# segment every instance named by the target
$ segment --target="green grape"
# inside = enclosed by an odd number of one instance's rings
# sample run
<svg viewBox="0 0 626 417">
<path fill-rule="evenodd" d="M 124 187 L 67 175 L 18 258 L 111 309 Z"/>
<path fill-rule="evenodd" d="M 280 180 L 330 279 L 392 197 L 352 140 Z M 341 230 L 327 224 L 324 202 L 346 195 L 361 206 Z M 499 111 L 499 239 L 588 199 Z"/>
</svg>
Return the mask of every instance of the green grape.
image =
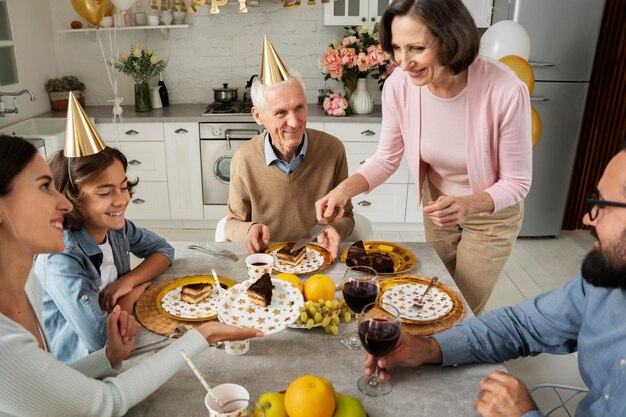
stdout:
<svg viewBox="0 0 626 417">
<path fill-rule="evenodd" d="M 330 300 L 326 300 L 325 302 L 325 306 L 329 308 L 331 308 L 333 304 L 334 303 Z"/>
<path fill-rule="evenodd" d="M 337 314 L 333 314 L 330 319 L 331 319 L 332 323 L 335 325 L 339 324 L 340 320 L 338 315 Z"/>
<path fill-rule="evenodd" d="M 313 302 L 311 301 L 306 301 L 304 305 L 305 308 L 307 308 L 311 306 L 312 304 L 313 306 Z"/>
<path fill-rule="evenodd" d="M 312 305 L 308 307 L 308 310 L 312 318 L 313 317 L 314 317 L 316 313 L 317 309 L 318 308 L 314 308 L 316 307 Z"/>
<path fill-rule="evenodd" d="M 330 324 L 331 320 L 331 318 L 327 316 L 327 317 L 324 318 L 322 322 L 322 326 L 325 328 Z"/>
<path fill-rule="evenodd" d="M 345 323 L 350 323 L 352 316 L 350 313 L 351 312 L 344 312 L 343 318 Z"/>
<path fill-rule="evenodd" d="M 321 313 L 319 312 L 317 312 L 314 317 L 314 319 L 315 323 L 319 323 L 321 322 L 323 318 Z"/>
<path fill-rule="evenodd" d="M 333 324 L 334 325 L 329 326 L 330 330 L 332 333 L 332 334 L 336 336 L 339 333 L 337 325 Z"/>
<path fill-rule="evenodd" d="M 325 333 L 330 334 L 331 332 L 331 326 L 328 326 L 324 328 Z"/>
<path fill-rule="evenodd" d="M 311 318 L 309 318 L 306 324 L 306 328 L 309 329 L 313 328 L 314 324 L 314 320 Z"/>
<path fill-rule="evenodd" d="M 306 322 L 308 320 L 308 316 L 306 311 L 302 311 L 300 315 L 300 319 L 302 322 Z"/>
</svg>

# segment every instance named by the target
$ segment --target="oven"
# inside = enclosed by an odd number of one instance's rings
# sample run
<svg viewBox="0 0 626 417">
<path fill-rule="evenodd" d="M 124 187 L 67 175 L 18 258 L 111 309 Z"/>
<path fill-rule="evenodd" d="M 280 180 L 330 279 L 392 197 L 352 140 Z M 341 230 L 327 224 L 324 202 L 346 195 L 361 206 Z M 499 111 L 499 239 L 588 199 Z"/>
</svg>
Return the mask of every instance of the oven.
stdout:
<svg viewBox="0 0 626 417">
<path fill-rule="evenodd" d="M 200 126 L 200 140 L 202 175 L 203 201 L 204 205 L 222 205 L 227 204 L 229 191 L 230 173 L 230 166 L 232 157 L 237 148 L 250 139 L 262 132 L 262 127 L 253 122 L 207 123 L 202 122 Z"/>
</svg>

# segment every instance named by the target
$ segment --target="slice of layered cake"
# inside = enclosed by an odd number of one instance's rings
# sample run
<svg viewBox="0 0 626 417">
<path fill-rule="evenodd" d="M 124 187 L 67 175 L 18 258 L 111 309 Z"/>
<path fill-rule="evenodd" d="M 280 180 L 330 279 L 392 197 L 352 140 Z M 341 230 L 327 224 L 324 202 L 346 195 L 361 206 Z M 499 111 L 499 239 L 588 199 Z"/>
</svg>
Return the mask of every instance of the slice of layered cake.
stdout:
<svg viewBox="0 0 626 417">
<path fill-rule="evenodd" d="M 289 242 L 278 251 L 276 252 L 276 256 L 280 263 L 284 263 L 292 266 L 296 266 L 302 262 L 306 257 L 306 246 L 299 249 L 293 252 L 293 247 L 296 242 Z"/>
<path fill-rule="evenodd" d="M 212 283 L 196 283 L 194 284 L 188 284 L 183 286 L 181 290 L 181 300 L 185 302 L 193 304 L 197 304 L 203 301 L 209 297 L 211 293 L 212 287 Z"/>
<path fill-rule="evenodd" d="M 263 307 L 267 307 L 271 302 L 272 296 L 273 286 L 270 275 L 266 273 L 264 274 L 247 289 L 247 293 L 249 300 L 258 305 Z"/>
</svg>

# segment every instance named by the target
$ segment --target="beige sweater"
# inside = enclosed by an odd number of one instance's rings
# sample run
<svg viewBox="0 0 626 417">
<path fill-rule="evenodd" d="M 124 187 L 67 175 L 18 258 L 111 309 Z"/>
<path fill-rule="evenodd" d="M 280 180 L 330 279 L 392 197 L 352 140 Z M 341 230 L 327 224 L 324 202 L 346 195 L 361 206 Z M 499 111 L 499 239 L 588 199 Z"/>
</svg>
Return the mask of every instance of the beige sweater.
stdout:
<svg viewBox="0 0 626 417">
<path fill-rule="evenodd" d="M 270 238 L 273 242 L 297 240 L 305 236 L 306 232 L 316 224 L 315 202 L 335 187 L 348 176 L 347 160 L 344 147 L 340 140 L 335 137 L 313 129 L 307 129 L 308 139 L 308 148 L 302 164 L 291 174 L 287 174 L 274 165 L 266 166 L 264 151 L 264 133 L 256 136 L 238 149 L 232 158 L 228 206 L 228 217 L 225 227 L 225 234 L 230 241 L 246 241 L 249 228 L 254 223 L 261 223 L 270 227 Z M 351 201 L 348 201 L 343 218 L 334 224 L 342 240 L 349 236 L 354 226 Z"/>
</svg>

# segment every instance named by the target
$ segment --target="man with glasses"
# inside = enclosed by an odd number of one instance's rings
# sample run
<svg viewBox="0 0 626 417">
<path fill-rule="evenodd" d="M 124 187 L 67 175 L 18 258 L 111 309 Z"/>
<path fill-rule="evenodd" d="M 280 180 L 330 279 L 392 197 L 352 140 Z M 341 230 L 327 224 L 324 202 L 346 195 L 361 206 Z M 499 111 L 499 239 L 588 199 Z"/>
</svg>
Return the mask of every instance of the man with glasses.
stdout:
<svg viewBox="0 0 626 417">
<path fill-rule="evenodd" d="M 589 390 L 578 406 L 575 416 L 624 416 L 626 407 L 626 141 L 621 150 L 608 164 L 598 185 L 599 196 L 588 199 L 589 211 L 582 221 L 591 228 L 596 241 L 594 249 L 584 259 L 580 273 L 561 287 L 520 304 L 495 310 L 462 323 L 449 330 L 427 338 L 416 338 L 403 333 L 398 344 L 390 354 L 377 360 L 380 378 L 387 379 L 391 377 L 389 368 L 401 366 L 418 366 L 425 363 L 437 363 L 446 366 L 468 363 L 497 363 L 523 356 L 545 353 L 562 354 L 577 352 L 580 374 Z M 516 378 L 506 373 L 496 371 L 481 380 L 480 391 L 474 407 L 482 416 L 542 417 L 524 384 Z M 374 371 L 374 359 L 368 354 L 365 365 L 368 375 Z"/>
</svg>

